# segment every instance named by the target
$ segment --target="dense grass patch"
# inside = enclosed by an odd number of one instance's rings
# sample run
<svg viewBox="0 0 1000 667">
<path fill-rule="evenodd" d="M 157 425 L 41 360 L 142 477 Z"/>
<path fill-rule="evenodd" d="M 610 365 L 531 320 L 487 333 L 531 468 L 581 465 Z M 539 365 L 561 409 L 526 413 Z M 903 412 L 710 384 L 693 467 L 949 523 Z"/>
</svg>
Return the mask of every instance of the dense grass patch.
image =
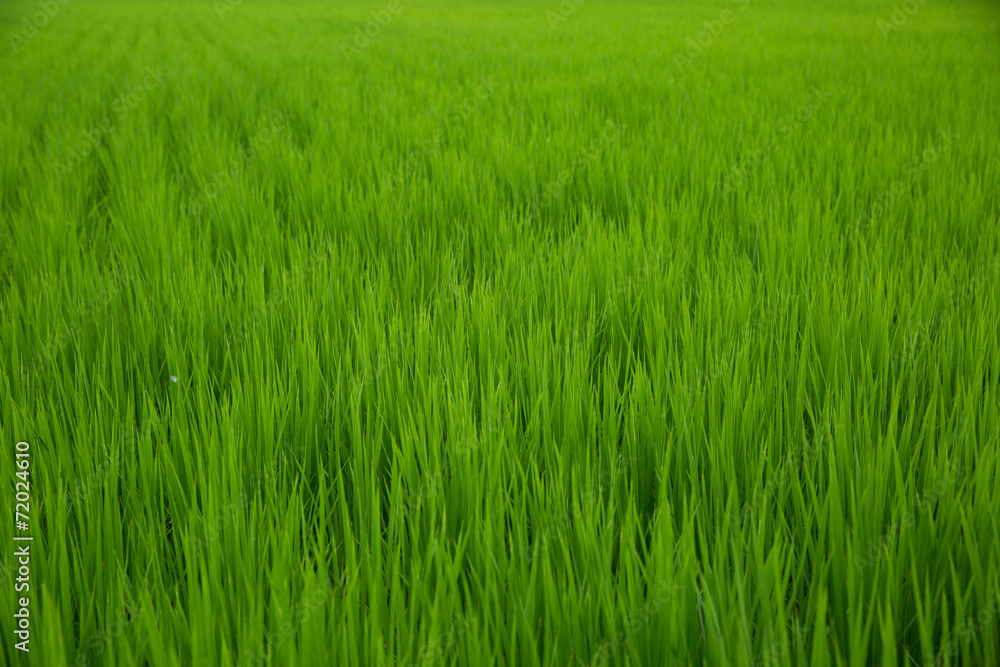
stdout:
<svg viewBox="0 0 1000 667">
<path fill-rule="evenodd" d="M 53 1 L 0 4 L 0 471 L 4 475 L 0 615 L 5 662 L 34 665 L 801 665 L 996 665 L 1000 659 L 1000 552 L 997 444 L 1000 439 L 1000 206 L 1000 8 L 988 1 L 845 2 L 822 8 L 788 0 L 638 3 L 376 1 L 361 3 Z M 15 650 L 15 450 L 18 440 L 31 443 L 31 653 Z"/>
</svg>

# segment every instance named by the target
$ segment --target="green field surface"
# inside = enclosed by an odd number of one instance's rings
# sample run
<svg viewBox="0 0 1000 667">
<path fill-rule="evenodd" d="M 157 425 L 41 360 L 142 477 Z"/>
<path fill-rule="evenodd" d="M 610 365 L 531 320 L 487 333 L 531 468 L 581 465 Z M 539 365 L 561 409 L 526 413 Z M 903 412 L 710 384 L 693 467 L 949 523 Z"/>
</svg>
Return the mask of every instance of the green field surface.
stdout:
<svg viewBox="0 0 1000 667">
<path fill-rule="evenodd" d="M 0 5 L 0 665 L 198 667 L 732 665 L 1000 666 L 1000 5 L 995 0 L 626 2 L 583 0 L 305 2 L 270 0 L 12 0 Z"/>
</svg>

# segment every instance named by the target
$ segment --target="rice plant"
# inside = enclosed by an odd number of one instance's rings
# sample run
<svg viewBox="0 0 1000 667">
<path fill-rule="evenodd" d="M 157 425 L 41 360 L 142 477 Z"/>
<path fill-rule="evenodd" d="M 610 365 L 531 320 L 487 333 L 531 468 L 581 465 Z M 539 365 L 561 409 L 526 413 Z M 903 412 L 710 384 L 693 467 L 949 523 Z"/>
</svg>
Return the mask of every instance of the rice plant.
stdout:
<svg viewBox="0 0 1000 667">
<path fill-rule="evenodd" d="M 1000 7 L 987 0 L 848 0 L 828 6 L 794 0 L 636 1 L 247 0 L 17 0 L 0 5 L 0 462 L 7 489 L 1 494 L 0 663 L 37 666 L 586 665 L 1000 665 L 1000 342 L 1000 121 Z"/>
</svg>

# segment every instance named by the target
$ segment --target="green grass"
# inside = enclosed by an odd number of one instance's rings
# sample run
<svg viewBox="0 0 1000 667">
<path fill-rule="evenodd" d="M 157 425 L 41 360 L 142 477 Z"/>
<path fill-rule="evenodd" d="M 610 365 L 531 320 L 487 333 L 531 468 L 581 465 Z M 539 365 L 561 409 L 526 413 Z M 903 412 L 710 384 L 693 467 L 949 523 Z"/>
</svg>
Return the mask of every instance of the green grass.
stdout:
<svg viewBox="0 0 1000 667">
<path fill-rule="evenodd" d="M 29 39 L 9 39 L 40 6 L 30 1 L 0 4 L 0 472 L 11 490 L 0 493 L 0 631 L 4 664 L 85 665 L 919 665 L 1000 665 L 1000 539 L 997 444 L 1000 439 L 1000 161 L 1000 10 L 994 2 L 927 0 L 892 24 L 893 2 L 855 0 L 825 7 L 787 0 L 670 3 L 405 1 L 364 48 L 348 48 L 383 2 L 351 5 L 250 0 L 243 3 L 55 1 L 56 12 Z M 18 440 L 30 443 L 30 654 L 15 649 L 16 591 L 14 460 Z"/>
</svg>

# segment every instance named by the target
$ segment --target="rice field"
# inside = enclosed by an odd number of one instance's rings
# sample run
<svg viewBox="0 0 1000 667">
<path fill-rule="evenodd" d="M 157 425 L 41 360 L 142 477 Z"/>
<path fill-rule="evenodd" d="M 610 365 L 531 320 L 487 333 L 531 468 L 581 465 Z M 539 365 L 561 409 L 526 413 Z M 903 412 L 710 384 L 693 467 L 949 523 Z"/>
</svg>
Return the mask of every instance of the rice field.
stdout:
<svg viewBox="0 0 1000 667">
<path fill-rule="evenodd" d="M 0 664 L 41 666 L 584 665 L 1000 665 L 1000 159 L 1000 6 L 990 0 L 851 0 L 822 6 L 797 0 L 541 1 L 17 0 L 0 4 L 0 467 L 6 484 L 0 496 Z"/>
</svg>

